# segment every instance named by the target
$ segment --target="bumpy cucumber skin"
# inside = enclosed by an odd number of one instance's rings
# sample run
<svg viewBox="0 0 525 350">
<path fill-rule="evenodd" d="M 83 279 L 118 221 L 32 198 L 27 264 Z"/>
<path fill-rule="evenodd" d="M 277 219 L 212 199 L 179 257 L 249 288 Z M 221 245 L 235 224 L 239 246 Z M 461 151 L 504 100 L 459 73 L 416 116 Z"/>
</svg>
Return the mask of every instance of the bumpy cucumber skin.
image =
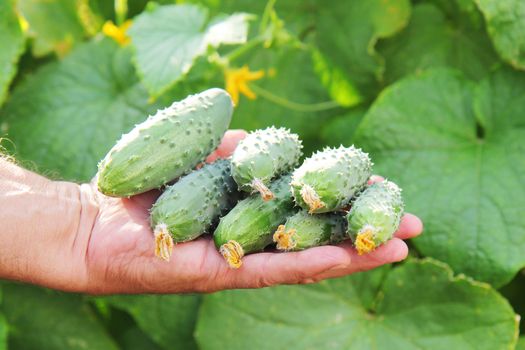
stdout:
<svg viewBox="0 0 525 350">
<path fill-rule="evenodd" d="M 354 147 L 341 147 L 337 148 L 328 148 L 314 154 L 305 160 L 301 166 L 293 172 L 291 185 L 291 189 L 296 203 L 303 208 L 309 210 L 310 213 L 322 213 L 329 212 L 341 209 L 349 203 L 353 196 L 365 187 L 368 179 L 371 175 L 372 164 L 367 154 Z M 313 190 L 322 205 L 313 207 L 305 202 L 303 198 L 303 192 L 305 188 L 309 188 Z"/>
<path fill-rule="evenodd" d="M 230 174 L 230 162 L 226 160 L 218 160 L 211 164 L 207 164 L 200 169 L 185 176 L 173 185 L 167 188 L 163 194 L 158 198 L 151 210 L 151 226 L 154 231 L 157 225 L 165 224 L 175 243 L 192 240 L 204 233 L 224 214 L 234 206 L 239 198 L 236 184 Z"/>
<path fill-rule="evenodd" d="M 242 248 L 244 254 L 262 250 L 272 242 L 272 235 L 278 226 L 286 221 L 286 218 L 294 213 L 294 206 L 292 197 L 289 189 L 290 177 L 287 175 L 277 180 L 271 184 L 269 188 L 274 194 L 274 199 L 270 201 L 264 201 L 259 194 L 254 194 L 240 201 L 226 216 L 222 217 L 214 233 L 214 237 L 215 245 L 219 248 L 224 244 L 232 240 L 237 242 Z"/>
<path fill-rule="evenodd" d="M 390 181 L 383 181 L 371 185 L 360 194 L 354 202 L 351 209 L 347 214 L 348 226 L 348 234 L 355 243 L 358 235 L 368 230 L 372 233 L 373 249 L 391 239 L 394 233 L 398 229 L 404 210 L 404 203 L 401 194 L 401 189 L 394 183 Z"/>
<path fill-rule="evenodd" d="M 229 125 L 233 109 L 233 104 L 231 98 L 227 92 L 221 89 L 213 88 L 174 103 L 170 107 L 159 111 L 142 123 L 135 126 L 133 130 L 122 137 L 99 164 L 98 179 L 98 188 L 104 194 L 117 197 L 127 197 L 156 188 L 186 173 L 192 169 L 217 147 Z"/>
<path fill-rule="evenodd" d="M 260 180 L 264 185 L 268 185 L 272 179 L 284 173 L 291 171 L 297 163 L 302 155 L 302 145 L 297 134 L 292 133 L 287 129 L 281 128 L 270 127 L 262 130 L 257 130 L 247 135 L 246 139 L 242 139 L 232 155 L 232 175 L 241 190 L 249 192 L 254 192 L 254 188 L 251 183 L 256 179 Z"/>
<path fill-rule="evenodd" d="M 290 240 L 294 243 L 290 246 L 281 250 L 294 251 L 303 250 L 307 248 L 341 242 L 346 234 L 346 217 L 341 213 L 330 213 L 314 215 L 310 215 L 306 210 L 302 210 L 288 218 L 283 226 L 283 230 L 284 234 L 291 234 Z M 274 236 L 274 241 L 278 238 Z M 277 248 L 279 249 L 279 242 Z"/>
</svg>

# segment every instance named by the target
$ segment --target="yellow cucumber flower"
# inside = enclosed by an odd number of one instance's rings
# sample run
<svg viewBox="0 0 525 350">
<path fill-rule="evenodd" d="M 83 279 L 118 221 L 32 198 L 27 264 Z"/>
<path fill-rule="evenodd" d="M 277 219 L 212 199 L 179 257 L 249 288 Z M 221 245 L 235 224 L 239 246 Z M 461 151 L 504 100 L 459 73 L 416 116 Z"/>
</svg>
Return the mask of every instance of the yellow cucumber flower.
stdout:
<svg viewBox="0 0 525 350">
<path fill-rule="evenodd" d="M 128 45 L 131 39 L 126 33 L 126 32 L 132 24 L 132 20 L 127 20 L 119 26 L 115 25 L 112 21 L 106 21 L 102 28 L 102 32 L 108 37 L 113 39 L 122 46 Z"/>
<path fill-rule="evenodd" d="M 235 105 L 238 105 L 240 93 L 244 95 L 248 98 L 252 100 L 256 98 L 256 94 L 250 89 L 247 83 L 251 81 L 259 80 L 265 76 L 265 72 L 262 70 L 254 71 L 250 71 L 247 65 L 240 68 L 230 69 L 229 68 L 225 70 L 225 75 L 226 89 L 231 96 L 233 101 Z"/>
</svg>

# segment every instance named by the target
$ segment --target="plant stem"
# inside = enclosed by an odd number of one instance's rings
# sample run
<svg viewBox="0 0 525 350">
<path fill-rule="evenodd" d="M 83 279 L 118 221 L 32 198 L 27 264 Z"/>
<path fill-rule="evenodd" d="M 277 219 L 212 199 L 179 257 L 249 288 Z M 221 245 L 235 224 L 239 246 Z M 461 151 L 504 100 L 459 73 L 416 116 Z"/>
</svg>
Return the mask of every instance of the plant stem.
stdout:
<svg viewBox="0 0 525 350">
<path fill-rule="evenodd" d="M 257 94 L 266 99 L 276 104 L 291 110 L 302 112 L 315 112 L 334 109 L 341 107 L 338 103 L 334 101 L 329 101 L 311 104 L 305 104 L 294 102 L 278 96 L 263 88 L 252 83 L 251 82 L 250 86 Z"/>
<path fill-rule="evenodd" d="M 257 36 L 238 48 L 232 51 L 226 55 L 226 59 L 230 62 L 234 61 L 254 48 L 261 44 L 265 41 L 263 36 Z"/>
<path fill-rule="evenodd" d="M 268 0 L 263 13 L 259 27 L 259 35 L 263 35 L 267 28 L 271 13 L 273 11 L 276 1 L 277 0 Z"/>
<path fill-rule="evenodd" d="M 127 0 L 115 0 L 114 4 L 115 8 L 116 20 L 118 26 L 122 25 L 126 19 L 127 18 L 128 6 Z"/>
</svg>

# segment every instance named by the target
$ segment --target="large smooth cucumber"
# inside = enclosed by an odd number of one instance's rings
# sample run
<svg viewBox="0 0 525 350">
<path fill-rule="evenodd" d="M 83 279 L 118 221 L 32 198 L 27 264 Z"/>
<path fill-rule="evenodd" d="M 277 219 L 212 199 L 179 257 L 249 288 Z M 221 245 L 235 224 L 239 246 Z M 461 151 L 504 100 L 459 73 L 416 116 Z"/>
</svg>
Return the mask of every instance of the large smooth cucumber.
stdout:
<svg viewBox="0 0 525 350">
<path fill-rule="evenodd" d="M 133 130 L 123 136 L 100 163 L 97 177 L 98 189 L 107 196 L 127 197 L 157 188 L 178 177 L 190 171 L 217 147 L 229 125 L 233 110 L 233 104 L 231 98 L 227 92 L 218 88 L 213 88 L 195 95 L 189 96 L 182 101 L 173 103 L 170 107 L 159 111 L 142 123 L 135 126 Z"/>
</svg>

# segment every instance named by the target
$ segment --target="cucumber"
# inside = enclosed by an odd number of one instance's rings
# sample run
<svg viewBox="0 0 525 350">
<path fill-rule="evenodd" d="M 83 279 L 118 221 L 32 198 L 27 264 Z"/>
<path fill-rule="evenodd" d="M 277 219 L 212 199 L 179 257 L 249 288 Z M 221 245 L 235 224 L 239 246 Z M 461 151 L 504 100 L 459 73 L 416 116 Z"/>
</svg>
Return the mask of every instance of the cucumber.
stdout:
<svg viewBox="0 0 525 350">
<path fill-rule="evenodd" d="M 342 146 L 338 148 L 328 148 L 314 154 L 305 160 L 301 166 L 293 172 L 291 186 L 292 191 L 296 204 L 312 213 L 322 213 L 339 210 L 348 204 L 354 195 L 365 187 L 367 181 L 371 175 L 372 164 L 367 154 L 352 146 L 347 148 Z"/>
<path fill-rule="evenodd" d="M 151 226 L 155 235 L 155 255 L 164 260 L 169 261 L 174 243 L 184 242 L 192 240 L 204 233 L 217 221 L 219 217 L 234 206 L 239 197 L 236 184 L 230 174 L 230 162 L 226 160 L 218 160 L 212 164 L 208 164 L 184 177 L 173 185 L 168 187 L 165 191 L 157 200 L 153 206 L 150 213 Z"/>
<path fill-rule="evenodd" d="M 97 183 L 99 191 L 108 196 L 127 197 L 159 187 L 191 170 L 216 148 L 229 125 L 233 109 L 233 104 L 231 98 L 227 92 L 221 89 L 213 88 L 174 103 L 166 109 L 160 110 L 141 124 L 136 125 L 132 131 L 122 137 L 99 164 L 98 177 Z"/>
<path fill-rule="evenodd" d="M 278 227 L 273 236 L 273 240 L 276 244 L 277 250 L 292 251 L 303 250 L 307 248 L 340 242 L 346 233 L 346 220 L 343 214 L 337 213 L 329 213 L 325 214 L 311 215 L 305 210 L 302 210 L 287 219 L 285 224 Z"/>
<path fill-rule="evenodd" d="M 284 128 L 271 127 L 261 130 L 257 130 L 251 133 L 239 143 L 232 156 L 232 175 L 241 190 L 249 192 L 259 191 L 264 200 L 272 200 L 273 194 L 267 187 L 271 180 L 276 177 L 293 169 L 299 160 L 302 154 L 302 144 L 297 135 Z"/>
<path fill-rule="evenodd" d="M 404 211 L 404 204 L 401 194 L 401 190 L 394 182 L 388 181 L 383 181 L 371 185 L 358 196 L 347 215 L 348 225 L 348 234 L 354 243 L 359 255 L 365 254 L 370 252 L 393 237 L 393 235 L 398 228 Z"/>
<path fill-rule="evenodd" d="M 289 189 L 290 177 L 287 175 L 277 180 L 268 187 L 274 193 L 274 199 L 270 201 L 264 201 L 259 194 L 254 194 L 245 199 L 240 201 L 229 213 L 220 220 L 219 224 L 214 233 L 214 238 L 215 244 L 225 259 L 232 268 L 239 268 L 242 264 L 242 257 L 246 254 L 258 251 L 262 251 L 266 246 L 272 243 L 272 234 L 278 226 L 286 221 L 286 218 L 294 213 L 294 206 L 292 197 Z"/>
</svg>

